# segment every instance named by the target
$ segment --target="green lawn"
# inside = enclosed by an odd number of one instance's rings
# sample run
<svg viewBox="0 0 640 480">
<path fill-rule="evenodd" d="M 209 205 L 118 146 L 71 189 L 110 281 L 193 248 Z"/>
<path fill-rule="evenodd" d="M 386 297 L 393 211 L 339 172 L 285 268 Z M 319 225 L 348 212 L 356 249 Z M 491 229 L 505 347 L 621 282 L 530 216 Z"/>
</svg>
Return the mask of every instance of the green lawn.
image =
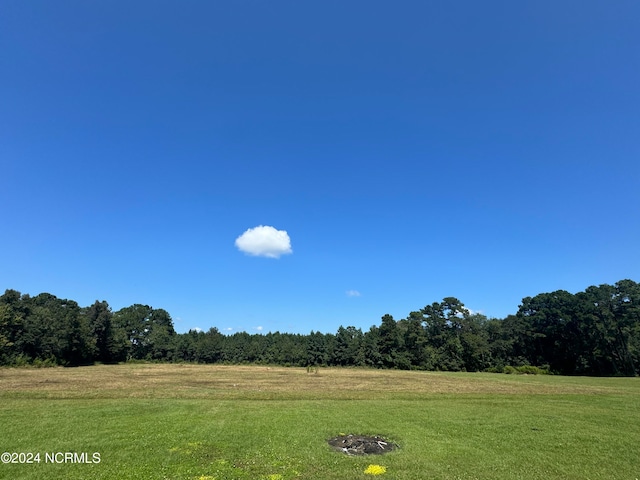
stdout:
<svg viewBox="0 0 640 480">
<path fill-rule="evenodd" d="M 177 365 L 119 365 L 62 369 L 0 369 L 0 452 L 40 453 L 40 464 L 0 464 L 0 478 L 15 479 L 280 479 L 356 479 L 377 478 L 363 473 L 370 463 L 385 466 L 387 471 L 377 479 L 640 479 L 640 379 L 382 371 L 354 369 L 321 369 L 317 375 L 303 369 Z M 326 439 L 344 433 L 383 435 L 399 444 L 401 448 L 383 456 L 351 457 L 332 451 Z M 59 452 L 86 453 L 88 458 L 99 452 L 100 463 L 50 463 L 44 455 Z"/>
</svg>

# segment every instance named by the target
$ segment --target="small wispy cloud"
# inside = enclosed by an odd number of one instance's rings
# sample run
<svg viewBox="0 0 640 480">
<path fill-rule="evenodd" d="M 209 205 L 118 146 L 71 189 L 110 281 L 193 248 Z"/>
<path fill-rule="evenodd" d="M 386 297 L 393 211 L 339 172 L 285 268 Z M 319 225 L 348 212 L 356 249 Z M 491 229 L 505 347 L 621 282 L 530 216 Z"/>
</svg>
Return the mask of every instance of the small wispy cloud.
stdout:
<svg viewBox="0 0 640 480">
<path fill-rule="evenodd" d="M 287 231 L 283 230 L 278 230 L 271 226 L 265 226 L 261 225 L 247 230 L 235 240 L 235 245 L 240 251 L 253 256 L 259 256 L 271 258 L 278 258 L 282 255 L 292 253 L 291 242 Z"/>
<path fill-rule="evenodd" d="M 263 330 L 263 326 L 258 326 L 254 328 L 256 329 L 254 330 L 261 331 Z"/>
<path fill-rule="evenodd" d="M 361 296 L 361 293 L 359 291 L 355 290 L 347 290 L 346 293 L 347 296 L 350 297 L 357 297 Z"/>
</svg>

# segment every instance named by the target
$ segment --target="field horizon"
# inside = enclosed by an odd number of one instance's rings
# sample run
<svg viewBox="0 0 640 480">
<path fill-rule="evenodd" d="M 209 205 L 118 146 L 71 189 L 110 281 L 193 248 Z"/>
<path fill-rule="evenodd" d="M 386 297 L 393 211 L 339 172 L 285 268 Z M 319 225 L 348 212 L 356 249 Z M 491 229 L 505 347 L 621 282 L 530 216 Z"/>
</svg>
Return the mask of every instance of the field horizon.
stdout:
<svg viewBox="0 0 640 480">
<path fill-rule="evenodd" d="M 640 378 L 574 377 L 380 370 L 356 368 L 320 368 L 317 372 L 295 367 L 170 364 L 122 364 L 67 368 L 0 368 L 0 420 L 3 432 L 0 451 L 11 453 L 40 453 L 40 463 L 8 463 L 0 465 L 0 478 L 134 478 L 228 480 L 245 478 L 266 480 L 372 478 L 365 472 L 371 463 L 385 468 L 380 478 L 409 479 L 488 479 L 505 478 L 549 479 L 637 479 L 640 475 L 636 449 L 640 439 Z M 349 456 L 333 451 L 326 440 L 341 434 L 380 435 L 400 445 L 398 450 L 381 456 Z M 99 454 L 99 462 L 45 462 L 45 452 Z"/>
</svg>

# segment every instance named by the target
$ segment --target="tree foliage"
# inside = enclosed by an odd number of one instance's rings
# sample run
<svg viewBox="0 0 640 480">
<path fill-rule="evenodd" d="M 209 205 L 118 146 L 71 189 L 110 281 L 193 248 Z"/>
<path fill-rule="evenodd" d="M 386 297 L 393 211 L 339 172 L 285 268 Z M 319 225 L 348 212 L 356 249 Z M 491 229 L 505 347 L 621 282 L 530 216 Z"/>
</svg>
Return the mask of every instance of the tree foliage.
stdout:
<svg viewBox="0 0 640 480">
<path fill-rule="evenodd" d="M 539 372 L 538 366 L 556 373 L 574 375 L 617 375 L 636 376 L 640 370 L 640 285 L 630 280 L 622 280 L 613 285 L 590 286 L 585 291 L 574 294 L 561 290 L 524 298 L 516 313 L 503 319 L 490 319 L 480 313 L 472 313 L 454 296 L 410 312 L 406 318 L 398 320 L 387 314 L 366 332 L 353 326 L 339 327 L 335 334 L 312 331 L 309 335 L 275 332 L 253 335 L 243 332 L 223 336 L 214 326 L 206 332 L 193 330 L 179 335 L 175 331 L 171 317 L 167 311 L 136 303 L 113 313 L 107 301 L 97 301 L 89 307 L 81 307 L 76 303 L 44 292 L 34 297 L 9 289 L 0 298 L 0 365 L 44 363 L 72 366 L 98 362 L 109 363 L 133 360 L 239 364 L 248 363 L 300 366 L 362 366 L 381 368 L 459 371 L 478 371 Z"/>
</svg>

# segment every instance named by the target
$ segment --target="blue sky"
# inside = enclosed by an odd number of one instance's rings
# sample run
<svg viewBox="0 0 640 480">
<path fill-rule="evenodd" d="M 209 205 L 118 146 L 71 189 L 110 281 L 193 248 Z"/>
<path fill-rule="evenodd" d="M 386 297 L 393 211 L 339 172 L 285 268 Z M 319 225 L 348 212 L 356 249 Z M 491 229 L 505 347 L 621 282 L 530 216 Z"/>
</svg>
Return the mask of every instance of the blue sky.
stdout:
<svg viewBox="0 0 640 480">
<path fill-rule="evenodd" d="M 217 1 L 3 1 L 0 9 L 0 287 L 32 294 L 46 292 L 87 305 L 106 299 L 114 310 L 139 302 L 170 311 L 177 331 L 215 326 L 224 332 L 335 332 L 340 325 L 367 329 L 388 312 L 398 319 L 445 296 L 455 296 L 471 309 L 499 319 L 517 311 L 521 298 L 560 289 L 576 292 L 593 285 L 640 278 L 640 6 L 637 1 L 403 1 Z M 245 230 L 267 225 L 288 233 L 291 251 L 275 258 L 245 254 L 234 243 Z"/>
</svg>

